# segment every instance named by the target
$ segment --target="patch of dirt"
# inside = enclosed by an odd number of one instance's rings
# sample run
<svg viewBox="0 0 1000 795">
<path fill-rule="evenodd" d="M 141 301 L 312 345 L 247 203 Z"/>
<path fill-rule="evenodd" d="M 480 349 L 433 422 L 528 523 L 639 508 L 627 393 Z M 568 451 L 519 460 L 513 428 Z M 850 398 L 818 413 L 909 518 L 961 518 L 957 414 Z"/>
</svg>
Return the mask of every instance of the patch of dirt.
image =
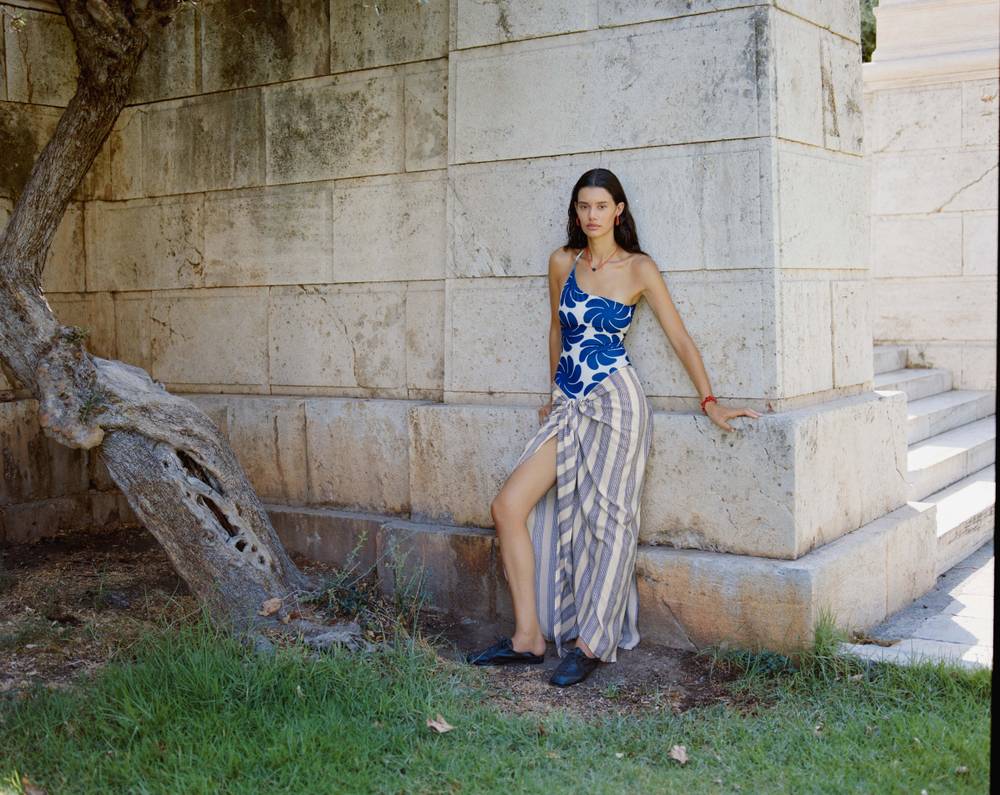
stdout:
<svg viewBox="0 0 1000 795">
<path fill-rule="evenodd" d="M 9 545 L 0 550 L 0 694 L 16 695 L 37 682 L 57 689 L 82 676 L 87 676 L 130 649 L 145 631 L 196 620 L 200 609 L 157 541 L 144 528 L 134 527 L 115 530 L 74 531 L 28 544 Z M 587 720 L 599 720 L 611 715 L 644 715 L 668 709 L 675 713 L 719 703 L 749 714 L 766 705 L 730 685 L 740 675 L 736 666 L 693 652 L 662 647 L 643 641 L 633 650 L 618 652 L 618 662 L 602 664 L 582 683 L 562 689 L 547 681 L 559 661 L 550 642 L 543 665 L 480 666 L 489 701 L 508 714 L 546 714 L 565 710 Z M 329 623 L 344 617 L 358 620 L 368 640 L 379 641 L 398 620 L 392 600 L 379 595 L 377 578 L 370 576 L 331 589 L 320 602 L 302 608 L 307 615 Z M 465 652 L 489 645 L 501 631 L 508 635 L 512 629 L 425 610 L 416 618 L 421 636 L 442 659 L 466 666 Z M 302 570 L 337 584 L 338 567 L 292 556 Z"/>
<path fill-rule="evenodd" d="M 737 667 L 722 660 L 715 662 L 707 655 L 657 645 L 641 640 L 635 649 L 618 651 L 616 663 L 603 663 L 582 682 L 568 687 L 556 687 L 547 681 L 560 662 L 553 643 L 548 643 L 544 663 L 481 666 L 490 702 L 509 714 L 544 716 L 555 711 L 570 712 L 585 720 L 598 721 L 610 716 L 645 716 L 665 709 L 677 714 L 692 708 L 723 704 L 744 714 L 753 714 L 767 705 L 751 693 L 737 692 L 731 685 L 741 675 Z M 432 640 L 441 657 L 465 665 L 465 653 L 489 646 L 499 634 L 510 635 L 513 628 L 439 615 L 425 617 L 422 629 Z"/>
</svg>

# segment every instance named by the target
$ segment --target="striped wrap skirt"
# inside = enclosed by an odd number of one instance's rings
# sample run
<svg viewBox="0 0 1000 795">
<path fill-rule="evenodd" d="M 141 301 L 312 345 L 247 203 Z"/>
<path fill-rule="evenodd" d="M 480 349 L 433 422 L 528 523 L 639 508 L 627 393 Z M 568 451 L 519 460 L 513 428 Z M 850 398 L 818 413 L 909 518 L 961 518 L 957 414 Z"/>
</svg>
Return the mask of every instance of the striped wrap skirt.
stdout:
<svg viewBox="0 0 1000 795">
<path fill-rule="evenodd" d="M 633 365 L 627 364 L 601 380 L 585 397 L 569 399 L 558 386 L 552 385 L 553 406 L 549 415 L 526 445 L 515 467 L 527 459 L 553 435 L 557 436 L 556 483 L 530 511 L 527 521 L 535 556 L 536 606 L 543 636 L 555 643 L 559 657 L 563 657 L 563 646 L 579 636 L 594 654 L 607 663 L 617 661 L 617 648 L 632 649 L 640 642 L 637 624 L 638 602 L 635 567 L 640 518 L 640 500 L 652 435 L 652 410 Z"/>
</svg>

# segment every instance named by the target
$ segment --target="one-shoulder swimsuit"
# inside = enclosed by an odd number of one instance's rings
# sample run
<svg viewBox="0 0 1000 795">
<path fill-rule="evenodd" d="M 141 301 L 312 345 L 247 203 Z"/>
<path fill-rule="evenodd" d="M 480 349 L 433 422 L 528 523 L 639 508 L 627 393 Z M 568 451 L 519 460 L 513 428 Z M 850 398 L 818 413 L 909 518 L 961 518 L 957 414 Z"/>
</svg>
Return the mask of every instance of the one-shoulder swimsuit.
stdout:
<svg viewBox="0 0 1000 795">
<path fill-rule="evenodd" d="M 588 294 L 579 287 L 575 275 L 577 262 L 583 252 L 582 248 L 576 257 L 560 296 L 559 315 L 562 339 L 562 349 L 554 381 L 570 400 L 585 396 L 602 380 L 622 367 L 631 364 L 623 342 L 634 316 L 635 304 L 625 304 L 605 297 Z"/>
</svg>

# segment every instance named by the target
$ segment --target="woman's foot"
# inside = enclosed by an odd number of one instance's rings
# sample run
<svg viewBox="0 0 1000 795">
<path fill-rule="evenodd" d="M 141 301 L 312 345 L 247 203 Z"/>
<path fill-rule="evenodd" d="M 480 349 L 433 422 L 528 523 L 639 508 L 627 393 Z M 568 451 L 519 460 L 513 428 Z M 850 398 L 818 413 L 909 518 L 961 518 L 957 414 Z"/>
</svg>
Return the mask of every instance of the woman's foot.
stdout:
<svg viewBox="0 0 1000 795">
<path fill-rule="evenodd" d="M 549 683 L 563 688 L 578 683 L 586 679 L 603 662 L 595 656 L 588 656 L 580 646 L 575 646 L 567 652 L 549 679 Z"/>
<path fill-rule="evenodd" d="M 533 638 L 524 638 L 516 633 L 511 637 L 512 647 L 515 651 L 523 652 L 526 651 L 538 655 L 544 655 L 546 648 L 546 642 L 541 633 Z"/>
<path fill-rule="evenodd" d="M 544 662 L 544 646 L 540 653 L 536 654 L 530 650 L 517 650 L 513 647 L 511 638 L 503 636 L 497 636 L 495 642 L 487 648 L 477 652 L 471 652 L 466 655 L 466 661 L 475 665 L 499 665 L 511 663 L 521 663 L 538 664 Z"/>
</svg>

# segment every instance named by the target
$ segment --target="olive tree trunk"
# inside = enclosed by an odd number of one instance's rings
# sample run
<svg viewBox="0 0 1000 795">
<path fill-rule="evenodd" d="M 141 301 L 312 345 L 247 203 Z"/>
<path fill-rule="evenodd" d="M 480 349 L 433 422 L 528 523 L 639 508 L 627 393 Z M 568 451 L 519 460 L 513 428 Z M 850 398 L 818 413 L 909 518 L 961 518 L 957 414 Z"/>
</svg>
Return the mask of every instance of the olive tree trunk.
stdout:
<svg viewBox="0 0 1000 795">
<path fill-rule="evenodd" d="M 48 436 L 69 447 L 96 450 L 139 519 L 164 547 L 177 571 L 216 620 L 244 629 L 289 622 L 287 614 L 297 595 L 312 585 L 290 560 L 245 473 L 217 426 L 191 402 L 169 393 L 140 368 L 95 356 L 86 351 L 79 329 L 58 324 L 40 287 L 42 270 L 50 243 L 73 193 L 89 169 L 127 99 L 132 80 L 151 31 L 167 23 L 181 3 L 170 0 L 58 0 L 76 44 L 79 75 L 76 92 L 38 158 L 0 240 L 0 363 L 9 379 L 31 393 L 39 402 L 39 422 Z M 282 599 L 282 607 L 275 611 L 275 601 L 261 611 L 264 601 Z"/>
</svg>

